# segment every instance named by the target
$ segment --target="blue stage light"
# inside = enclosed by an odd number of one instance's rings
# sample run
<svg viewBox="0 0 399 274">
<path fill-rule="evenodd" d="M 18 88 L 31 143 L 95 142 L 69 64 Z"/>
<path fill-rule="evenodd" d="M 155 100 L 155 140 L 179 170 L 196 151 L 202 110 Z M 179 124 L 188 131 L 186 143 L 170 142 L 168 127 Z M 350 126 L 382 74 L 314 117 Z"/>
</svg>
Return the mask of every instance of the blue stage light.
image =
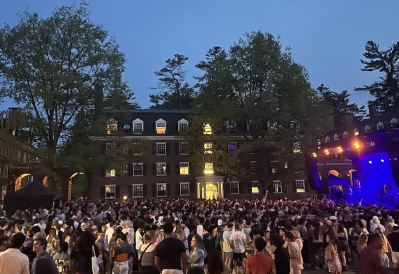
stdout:
<svg viewBox="0 0 399 274">
<path fill-rule="evenodd" d="M 372 164 L 372 161 L 368 161 L 369 164 Z"/>
<path fill-rule="evenodd" d="M 381 159 L 381 162 L 384 163 L 384 159 Z"/>
</svg>

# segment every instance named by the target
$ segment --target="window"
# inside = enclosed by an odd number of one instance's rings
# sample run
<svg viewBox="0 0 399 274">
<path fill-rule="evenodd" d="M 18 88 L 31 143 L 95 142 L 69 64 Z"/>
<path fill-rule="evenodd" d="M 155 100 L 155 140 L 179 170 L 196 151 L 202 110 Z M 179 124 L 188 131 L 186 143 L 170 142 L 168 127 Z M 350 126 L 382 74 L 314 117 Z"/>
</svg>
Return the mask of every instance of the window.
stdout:
<svg viewBox="0 0 399 274">
<path fill-rule="evenodd" d="M 230 194 L 240 194 L 239 189 L 239 182 L 230 182 Z"/>
<path fill-rule="evenodd" d="M 106 185 L 105 188 L 105 199 L 115 199 L 116 197 L 116 186 L 114 185 Z"/>
<path fill-rule="evenodd" d="M 143 163 L 133 163 L 133 176 L 143 176 Z"/>
<path fill-rule="evenodd" d="M 125 154 L 126 153 L 128 152 L 128 147 L 126 146 L 125 145 L 123 149 Z"/>
<path fill-rule="evenodd" d="M 189 152 L 188 143 L 184 142 L 180 143 L 179 144 L 179 155 L 189 155 Z"/>
<path fill-rule="evenodd" d="M 371 131 L 371 127 L 368 125 L 366 125 L 365 128 L 365 132 L 370 132 Z"/>
<path fill-rule="evenodd" d="M 259 194 L 259 186 L 258 181 L 252 181 L 251 184 L 251 193 L 254 194 Z"/>
<path fill-rule="evenodd" d="M 3 170 L 3 178 L 7 179 L 8 177 L 8 170 L 9 166 L 8 165 L 4 165 Z"/>
<path fill-rule="evenodd" d="M 343 134 L 343 138 L 346 139 L 344 138 L 348 138 L 348 133 L 346 130 Z"/>
<path fill-rule="evenodd" d="M 256 174 L 257 166 L 257 161 L 250 161 L 250 166 L 251 174 Z"/>
<path fill-rule="evenodd" d="M 179 183 L 180 187 L 180 196 L 189 196 L 190 194 L 190 183 L 188 182 L 181 182 Z"/>
<path fill-rule="evenodd" d="M 116 177 L 116 170 L 114 169 L 109 169 L 111 170 L 106 170 L 106 177 Z"/>
<path fill-rule="evenodd" d="M 157 194 L 156 192 L 157 197 L 166 197 L 167 195 L 167 185 L 164 183 L 157 183 Z"/>
<path fill-rule="evenodd" d="M 212 134 L 212 129 L 210 125 L 211 124 L 204 124 L 203 129 L 203 131 L 204 129 L 203 134 L 209 135 Z"/>
<path fill-rule="evenodd" d="M 113 155 L 115 153 L 116 145 L 115 143 L 106 143 L 106 155 Z"/>
<path fill-rule="evenodd" d="M 166 155 L 166 143 L 156 143 L 156 155 Z"/>
<path fill-rule="evenodd" d="M 128 172 L 128 165 L 124 165 L 123 172 L 125 174 L 129 173 Z"/>
<path fill-rule="evenodd" d="M 359 135 L 359 131 L 356 127 L 353 131 L 355 136 L 358 136 Z"/>
<path fill-rule="evenodd" d="M 212 142 L 205 142 L 204 145 L 204 154 L 212 154 Z"/>
<path fill-rule="evenodd" d="M 143 185 L 141 184 L 133 184 L 132 187 L 132 198 L 142 198 L 143 196 Z"/>
<path fill-rule="evenodd" d="M 213 175 L 214 173 L 213 163 L 205 163 L 204 172 L 205 175 Z"/>
<path fill-rule="evenodd" d="M 305 192 L 305 181 L 303 180 L 296 180 L 295 182 L 296 188 L 296 192 L 301 193 Z"/>
<path fill-rule="evenodd" d="M 235 142 L 231 142 L 230 144 L 229 142 L 228 149 L 228 153 L 230 154 L 234 154 L 236 152 L 237 148 L 237 143 Z"/>
<path fill-rule="evenodd" d="M 282 185 L 281 181 L 276 180 L 274 181 L 273 182 L 273 192 L 276 193 L 282 193 Z"/>
<path fill-rule="evenodd" d="M 166 132 L 166 121 L 162 119 L 160 119 L 156 121 L 156 133 L 159 134 L 165 134 Z"/>
<path fill-rule="evenodd" d="M 250 150 L 251 148 L 250 154 L 255 154 L 255 144 L 256 143 L 252 142 L 250 144 Z"/>
<path fill-rule="evenodd" d="M 380 130 L 384 128 L 384 124 L 382 122 L 378 122 L 377 125 L 377 130 Z"/>
<path fill-rule="evenodd" d="M 301 153 L 301 144 L 298 140 L 297 142 L 294 142 L 293 145 L 293 153 Z"/>
<path fill-rule="evenodd" d="M 334 141 L 340 140 L 339 139 L 339 138 L 338 134 L 335 134 L 334 137 Z"/>
<path fill-rule="evenodd" d="M 117 132 L 117 121 L 113 119 L 107 121 L 106 131 L 107 135 L 114 134 Z"/>
<path fill-rule="evenodd" d="M 133 155 L 136 156 L 142 156 L 143 150 L 143 144 L 141 143 L 133 143 Z"/>
<path fill-rule="evenodd" d="M 178 128 L 179 132 L 181 130 L 186 130 L 188 127 L 188 121 L 184 119 L 182 119 L 178 121 Z"/>
<path fill-rule="evenodd" d="M 144 123 L 143 121 L 139 119 L 135 119 L 133 122 L 133 133 L 136 134 L 142 134 L 142 133 L 144 129 Z"/>
<path fill-rule="evenodd" d="M 236 123 L 232 121 L 226 121 L 225 124 L 226 129 L 232 129 L 236 128 Z"/>
<path fill-rule="evenodd" d="M 166 163 L 156 163 L 156 175 L 159 176 L 166 176 Z"/>
<path fill-rule="evenodd" d="M 392 118 L 390 121 L 391 124 L 397 124 L 398 122 L 399 121 L 395 118 Z"/>
<path fill-rule="evenodd" d="M 179 163 L 180 167 L 180 175 L 189 175 L 189 162 L 181 162 Z"/>
<path fill-rule="evenodd" d="M 325 137 L 325 143 L 329 143 L 330 142 L 330 138 L 328 137 L 329 136 Z"/>
</svg>

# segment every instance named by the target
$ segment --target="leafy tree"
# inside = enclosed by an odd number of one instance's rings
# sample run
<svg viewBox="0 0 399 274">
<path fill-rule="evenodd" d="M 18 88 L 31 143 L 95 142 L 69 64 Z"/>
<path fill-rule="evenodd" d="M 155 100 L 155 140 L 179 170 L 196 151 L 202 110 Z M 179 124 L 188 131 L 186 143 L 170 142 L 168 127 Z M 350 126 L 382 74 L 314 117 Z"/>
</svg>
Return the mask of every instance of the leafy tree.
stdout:
<svg viewBox="0 0 399 274">
<path fill-rule="evenodd" d="M 394 44 L 386 50 L 381 50 L 378 44 L 373 41 L 369 41 L 366 43 L 364 56 L 365 60 L 360 60 L 364 67 L 361 71 L 373 72 L 375 70 L 383 74 L 379 77 L 379 81 L 355 89 L 359 91 L 368 91 L 371 95 L 375 97 L 375 100 L 369 103 L 375 103 L 379 112 L 384 112 L 396 108 L 399 104 L 399 42 Z"/>
<path fill-rule="evenodd" d="M 248 33 L 227 51 L 219 47 L 215 47 L 209 50 L 204 60 L 196 66 L 205 73 L 198 77 L 199 85 L 199 92 L 193 112 L 190 116 L 191 125 L 187 137 L 193 155 L 192 160 L 199 166 L 203 166 L 205 162 L 213 162 L 216 171 L 226 175 L 229 180 L 247 180 L 250 173 L 249 164 L 250 159 L 258 161 L 256 170 L 252 170 L 256 175 L 261 189 L 265 190 L 273 180 L 279 178 L 292 179 L 303 161 L 302 152 L 306 146 L 312 144 L 323 131 L 323 122 L 324 108 L 316 94 L 310 87 L 306 70 L 292 59 L 289 49 L 283 50 L 280 41 L 267 33 L 254 32 Z M 203 142 L 212 142 L 212 153 L 204 153 Z M 228 150 L 229 142 L 238 142 L 238 149 L 234 152 Z M 212 128 L 212 134 L 204 134 L 204 124 L 209 124 Z"/>
<path fill-rule="evenodd" d="M 194 98 L 194 89 L 189 84 L 185 82 L 186 73 L 183 69 L 183 67 L 188 58 L 183 55 L 175 54 L 174 58 L 166 60 L 166 66 L 160 70 L 155 72 L 155 75 L 159 77 L 158 86 L 152 89 L 159 90 L 161 91 L 157 94 L 150 94 L 150 102 L 154 104 L 150 108 L 161 109 L 190 109 Z"/>
<path fill-rule="evenodd" d="M 20 142 L 20 146 L 28 146 L 40 159 L 40 167 L 52 171 L 58 165 L 70 165 L 71 169 L 91 167 L 96 165 L 97 157 L 93 156 L 90 162 L 87 157 L 93 150 L 93 145 L 87 146 L 88 133 L 97 133 L 100 123 L 105 128 L 103 109 L 122 108 L 134 108 L 133 95 L 126 82 L 122 80 L 122 76 L 126 59 L 115 40 L 99 25 L 94 24 L 90 21 L 87 3 L 78 5 L 62 6 L 56 9 L 50 17 L 44 18 L 35 13 L 26 12 L 19 14 L 18 23 L 13 28 L 6 24 L 0 30 L 0 76 L 3 81 L 0 97 L 10 97 L 18 105 L 22 106 L 24 119 L 19 128 L 27 135 Z M 71 160 L 71 150 L 76 153 Z"/>
<path fill-rule="evenodd" d="M 355 121 L 361 121 L 365 117 L 366 113 L 364 105 L 360 107 L 355 103 L 350 103 L 349 100 L 350 94 L 345 90 L 339 93 L 332 91 L 327 87 L 322 84 L 316 89 L 320 97 L 327 105 L 331 107 L 332 114 L 336 117 L 345 114 L 352 114 Z"/>
</svg>

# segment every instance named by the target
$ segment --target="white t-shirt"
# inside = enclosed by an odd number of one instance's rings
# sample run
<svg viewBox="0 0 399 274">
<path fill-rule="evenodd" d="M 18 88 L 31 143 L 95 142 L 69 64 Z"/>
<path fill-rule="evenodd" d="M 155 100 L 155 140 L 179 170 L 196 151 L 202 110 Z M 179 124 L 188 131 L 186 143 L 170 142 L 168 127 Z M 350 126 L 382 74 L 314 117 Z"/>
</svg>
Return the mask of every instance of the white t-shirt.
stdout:
<svg viewBox="0 0 399 274">
<path fill-rule="evenodd" d="M 246 236 L 244 232 L 240 231 L 234 231 L 230 236 L 230 241 L 233 241 L 234 245 L 233 250 L 235 253 L 244 253 L 245 249 L 244 242 L 245 239 L 246 241 Z"/>
</svg>

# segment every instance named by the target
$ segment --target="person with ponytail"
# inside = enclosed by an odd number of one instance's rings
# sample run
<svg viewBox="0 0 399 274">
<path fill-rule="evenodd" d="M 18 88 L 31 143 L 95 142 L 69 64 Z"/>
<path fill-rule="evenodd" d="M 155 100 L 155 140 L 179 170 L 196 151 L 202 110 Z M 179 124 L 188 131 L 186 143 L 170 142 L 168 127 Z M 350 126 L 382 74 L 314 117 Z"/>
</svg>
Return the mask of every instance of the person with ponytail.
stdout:
<svg viewBox="0 0 399 274">
<path fill-rule="evenodd" d="M 155 249 L 156 245 L 154 244 L 157 239 L 156 234 L 154 230 L 149 230 L 144 234 L 143 239 L 143 243 L 140 248 L 139 259 L 140 274 L 159 274 L 159 272 L 156 267 L 155 264 Z"/>
</svg>

